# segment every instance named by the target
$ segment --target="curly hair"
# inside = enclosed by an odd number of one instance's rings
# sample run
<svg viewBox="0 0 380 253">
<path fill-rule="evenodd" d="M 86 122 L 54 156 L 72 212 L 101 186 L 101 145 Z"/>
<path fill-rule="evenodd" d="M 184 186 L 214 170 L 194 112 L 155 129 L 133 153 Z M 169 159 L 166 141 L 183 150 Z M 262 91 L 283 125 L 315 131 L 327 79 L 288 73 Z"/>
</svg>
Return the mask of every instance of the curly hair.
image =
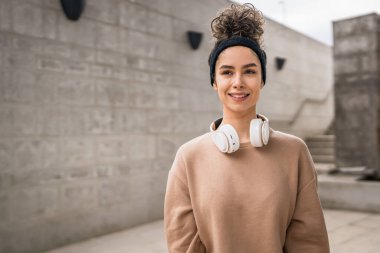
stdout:
<svg viewBox="0 0 380 253">
<path fill-rule="evenodd" d="M 263 48 L 263 40 L 262 36 L 264 32 L 263 27 L 265 21 L 262 12 L 257 9 L 251 4 L 248 3 L 244 4 L 238 4 L 234 3 L 220 12 L 218 16 L 211 21 L 211 28 L 212 34 L 216 39 L 216 45 L 220 44 L 224 40 L 234 37 L 245 37 L 250 39 L 258 43 Z"/>
</svg>

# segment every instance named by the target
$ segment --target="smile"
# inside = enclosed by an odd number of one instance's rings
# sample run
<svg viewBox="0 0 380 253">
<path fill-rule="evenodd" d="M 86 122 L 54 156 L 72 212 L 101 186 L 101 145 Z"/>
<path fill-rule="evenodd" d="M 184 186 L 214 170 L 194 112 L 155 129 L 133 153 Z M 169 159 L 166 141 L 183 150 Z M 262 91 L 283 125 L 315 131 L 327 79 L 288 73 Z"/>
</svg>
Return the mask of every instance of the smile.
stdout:
<svg viewBox="0 0 380 253">
<path fill-rule="evenodd" d="M 232 99 L 233 100 L 237 102 L 240 102 L 245 100 L 250 94 L 234 93 L 228 93 L 228 94 Z"/>
</svg>

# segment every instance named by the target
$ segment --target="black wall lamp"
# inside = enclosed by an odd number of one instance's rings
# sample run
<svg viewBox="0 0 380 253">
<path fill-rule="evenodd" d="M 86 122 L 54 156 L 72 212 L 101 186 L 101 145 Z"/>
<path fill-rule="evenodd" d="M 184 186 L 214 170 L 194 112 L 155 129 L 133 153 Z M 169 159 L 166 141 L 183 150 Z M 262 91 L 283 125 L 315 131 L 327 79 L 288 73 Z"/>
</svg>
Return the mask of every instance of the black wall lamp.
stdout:
<svg viewBox="0 0 380 253">
<path fill-rule="evenodd" d="M 69 20 L 75 21 L 79 20 L 80 17 L 85 7 L 86 1 L 84 0 L 60 0 L 62 8 L 66 16 Z"/>
<path fill-rule="evenodd" d="M 199 46 L 201 42 L 203 34 L 199 32 L 192 31 L 188 31 L 187 34 L 190 45 L 192 49 L 196 50 Z"/>
<path fill-rule="evenodd" d="M 286 60 L 285 58 L 277 57 L 275 57 L 276 69 L 279 70 L 280 70 L 284 67 Z"/>
</svg>

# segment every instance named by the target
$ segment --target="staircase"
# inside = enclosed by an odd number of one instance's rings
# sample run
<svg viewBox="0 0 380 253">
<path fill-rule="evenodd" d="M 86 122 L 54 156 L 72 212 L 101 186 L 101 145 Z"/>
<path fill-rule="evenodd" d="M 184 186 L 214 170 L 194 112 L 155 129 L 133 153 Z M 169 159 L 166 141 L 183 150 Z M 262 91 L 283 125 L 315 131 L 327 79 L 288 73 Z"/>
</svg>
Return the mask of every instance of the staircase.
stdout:
<svg viewBox="0 0 380 253">
<path fill-rule="evenodd" d="M 335 164 L 335 135 L 316 135 L 318 136 L 307 137 L 305 141 L 309 149 L 311 154 L 318 174 L 325 174 L 332 173 L 336 171 Z"/>
</svg>

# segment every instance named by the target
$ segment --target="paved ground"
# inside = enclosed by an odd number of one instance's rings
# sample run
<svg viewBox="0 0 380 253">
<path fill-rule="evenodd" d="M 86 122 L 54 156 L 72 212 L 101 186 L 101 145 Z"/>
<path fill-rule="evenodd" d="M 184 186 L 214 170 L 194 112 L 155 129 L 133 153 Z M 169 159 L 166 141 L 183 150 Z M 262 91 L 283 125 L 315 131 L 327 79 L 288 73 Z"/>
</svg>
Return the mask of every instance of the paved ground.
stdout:
<svg viewBox="0 0 380 253">
<path fill-rule="evenodd" d="M 330 210 L 325 210 L 325 216 L 330 239 L 331 253 L 349 253 L 353 252 L 364 253 L 375 253 L 379 252 L 380 244 L 380 214 L 373 214 L 357 212 Z M 163 222 L 161 220 L 144 225 L 116 233 L 107 235 L 47 252 L 45 253 L 123 253 L 167 253 L 163 232 Z"/>
</svg>

